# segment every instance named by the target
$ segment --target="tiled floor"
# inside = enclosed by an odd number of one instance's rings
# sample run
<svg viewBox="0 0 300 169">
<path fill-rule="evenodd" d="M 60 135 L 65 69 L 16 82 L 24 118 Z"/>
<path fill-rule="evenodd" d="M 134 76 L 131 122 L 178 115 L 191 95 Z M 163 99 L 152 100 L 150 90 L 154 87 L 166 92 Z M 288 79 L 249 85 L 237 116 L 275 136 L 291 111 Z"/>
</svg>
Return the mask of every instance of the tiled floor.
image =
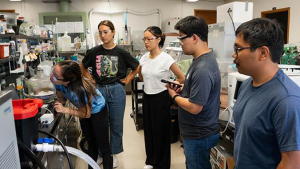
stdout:
<svg viewBox="0 0 300 169">
<path fill-rule="evenodd" d="M 131 111 L 132 113 L 131 102 L 131 96 L 127 95 L 125 115 L 124 118 L 124 133 L 123 140 L 124 152 L 116 156 L 118 160 L 118 165 L 117 169 L 140 169 L 144 168 L 146 155 L 145 156 L 144 139 L 143 130 L 136 131 L 136 129 L 133 120 L 130 116 Z M 184 169 L 185 167 L 185 158 L 183 153 L 183 149 L 181 146 L 180 148 L 181 144 L 178 140 L 178 142 L 172 144 L 171 147 L 171 169 Z M 76 167 L 76 169 L 87 169 L 87 165 L 84 161 L 80 160 L 77 160 Z"/>
</svg>

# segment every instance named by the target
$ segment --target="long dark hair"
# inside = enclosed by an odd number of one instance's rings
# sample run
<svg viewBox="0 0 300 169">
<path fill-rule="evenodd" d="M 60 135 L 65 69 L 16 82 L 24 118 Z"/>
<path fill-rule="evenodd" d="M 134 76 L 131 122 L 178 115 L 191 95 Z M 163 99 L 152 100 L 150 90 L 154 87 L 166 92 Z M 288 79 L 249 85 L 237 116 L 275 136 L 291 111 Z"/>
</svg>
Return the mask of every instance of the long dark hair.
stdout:
<svg viewBox="0 0 300 169">
<path fill-rule="evenodd" d="M 144 32 L 148 31 L 152 34 L 157 38 L 159 38 L 160 36 L 161 39 L 159 43 L 159 47 L 162 48 L 163 48 L 165 40 L 165 36 L 162 32 L 162 31 L 159 27 L 155 26 L 151 26 L 147 28 Z"/>
<path fill-rule="evenodd" d="M 87 109 L 86 105 L 88 105 L 91 111 L 92 109 L 92 98 L 98 95 L 92 82 L 87 78 L 83 76 L 81 69 L 78 63 L 77 63 L 73 61 L 61 61 L 63 62 L 58 62 L 58 64 L 61 68 L 62 76 L 64 79 L 64 81 L 69 81 L 68 85 L 66 86 L 77 96 L 78 100 L 80 109 L 81 108 L 85 107 L 86 109 L 86 114 L 88 109 Z M 88 98 L 88 102 L 86 101 L 86 97 Z"/>
</svg>

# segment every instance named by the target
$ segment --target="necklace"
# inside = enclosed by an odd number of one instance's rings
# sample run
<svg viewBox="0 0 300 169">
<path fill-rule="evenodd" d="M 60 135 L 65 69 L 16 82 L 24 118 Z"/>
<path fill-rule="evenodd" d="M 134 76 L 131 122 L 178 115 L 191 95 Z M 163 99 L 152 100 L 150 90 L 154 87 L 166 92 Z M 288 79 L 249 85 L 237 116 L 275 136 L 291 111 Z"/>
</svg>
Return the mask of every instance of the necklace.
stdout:
<svg viewBox="0 0 300 169">
<path fill-rule="evenodd" d="M 106 55 L 110 55 L 110 54 L 113 50 L 115 47 L 115 46 L 112 48 L 108 50 L 107 50 L 102 46 L 106 54 Z M 108 51 L 110 52 L 107 52 Z"/>
<path fill-rule="evenodd" d="M 106 49 L 104 49 L 104 50 L 107 56 L 108 55 L 109 56 L 113 49 L 109 50 L 109 51 L 108 53 Z"/>
</svg>

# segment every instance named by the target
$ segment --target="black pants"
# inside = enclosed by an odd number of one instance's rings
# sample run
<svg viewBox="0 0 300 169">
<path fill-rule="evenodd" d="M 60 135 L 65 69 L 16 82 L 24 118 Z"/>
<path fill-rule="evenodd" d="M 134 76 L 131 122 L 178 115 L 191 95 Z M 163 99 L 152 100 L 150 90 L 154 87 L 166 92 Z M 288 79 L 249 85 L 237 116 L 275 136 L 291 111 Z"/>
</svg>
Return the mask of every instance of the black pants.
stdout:
<svg viewBox="0 0 300 169">
<path fill-rule="evenodd" d="M 170 167 L 170 108 L 170 99 L 169 95 L 167 91 L 162 92 L 157 94 L 151 95 L 144 93 L 143 100 L 143 115 L 144 133 L 146 153 L 146 165 L 152 165 L 156 169 L 169 169 Z"/>
<path fill-rule="evenodd" d="M 108 124 L 108 114 L 106 106 L 101 110 L 101 111 L 95 114 L 91 114 L 91 118 L 85 118 L 80 120 L 81 128 L 84 135 L 87 140 L 88 144 L 88 155 L 96 162 L 97 160 L 98 154 L 98 150 L 99 148 L 102 153 L 103 157 L 103 168 L 106 169 L 112 169 L 113 167 L 113 158 L 111 152 L 109 143 Z M 88 169 L 92 169 L 91 165 Z"/>
</svg>

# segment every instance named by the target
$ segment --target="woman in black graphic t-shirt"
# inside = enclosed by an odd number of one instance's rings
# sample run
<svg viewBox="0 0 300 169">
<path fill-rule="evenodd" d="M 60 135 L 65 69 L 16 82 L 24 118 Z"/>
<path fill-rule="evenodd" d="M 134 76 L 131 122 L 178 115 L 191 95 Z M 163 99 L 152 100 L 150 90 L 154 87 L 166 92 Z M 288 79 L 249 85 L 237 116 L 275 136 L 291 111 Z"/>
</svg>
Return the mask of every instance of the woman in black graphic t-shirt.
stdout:
<svg viewBox="0 0 300 169">
<path fill-rule="evenodd" d="M 92 67 L 92 76 L 105 99 L 108 106 L 109 113 L 110 131 L 110 142 L 112 154 L 120 154 L 123 150 L 122 140 L 123 132 L 123 121 L 126 99 L 126 93 L 123 86 L 131 81 L 135 76 L 140 69 L 138 61 L 126 51 L 121 48 L 114 43 L 115 28 L 112 22 L 108 20 L 104 20 L 99 23 L 98 28 L 100 37 L 103 44 L 95 47 L 88 51 L 85 57 L 82 62 L 82 67 L 87 77 L 91 77 L 87 70 L 90 67 Z M 133 71 L 126 77 L 128 68 L 131 68 Z M 117 165 L 117 160 L 114 155 L 114 167 L 118 166 Z"/>
</svg>

